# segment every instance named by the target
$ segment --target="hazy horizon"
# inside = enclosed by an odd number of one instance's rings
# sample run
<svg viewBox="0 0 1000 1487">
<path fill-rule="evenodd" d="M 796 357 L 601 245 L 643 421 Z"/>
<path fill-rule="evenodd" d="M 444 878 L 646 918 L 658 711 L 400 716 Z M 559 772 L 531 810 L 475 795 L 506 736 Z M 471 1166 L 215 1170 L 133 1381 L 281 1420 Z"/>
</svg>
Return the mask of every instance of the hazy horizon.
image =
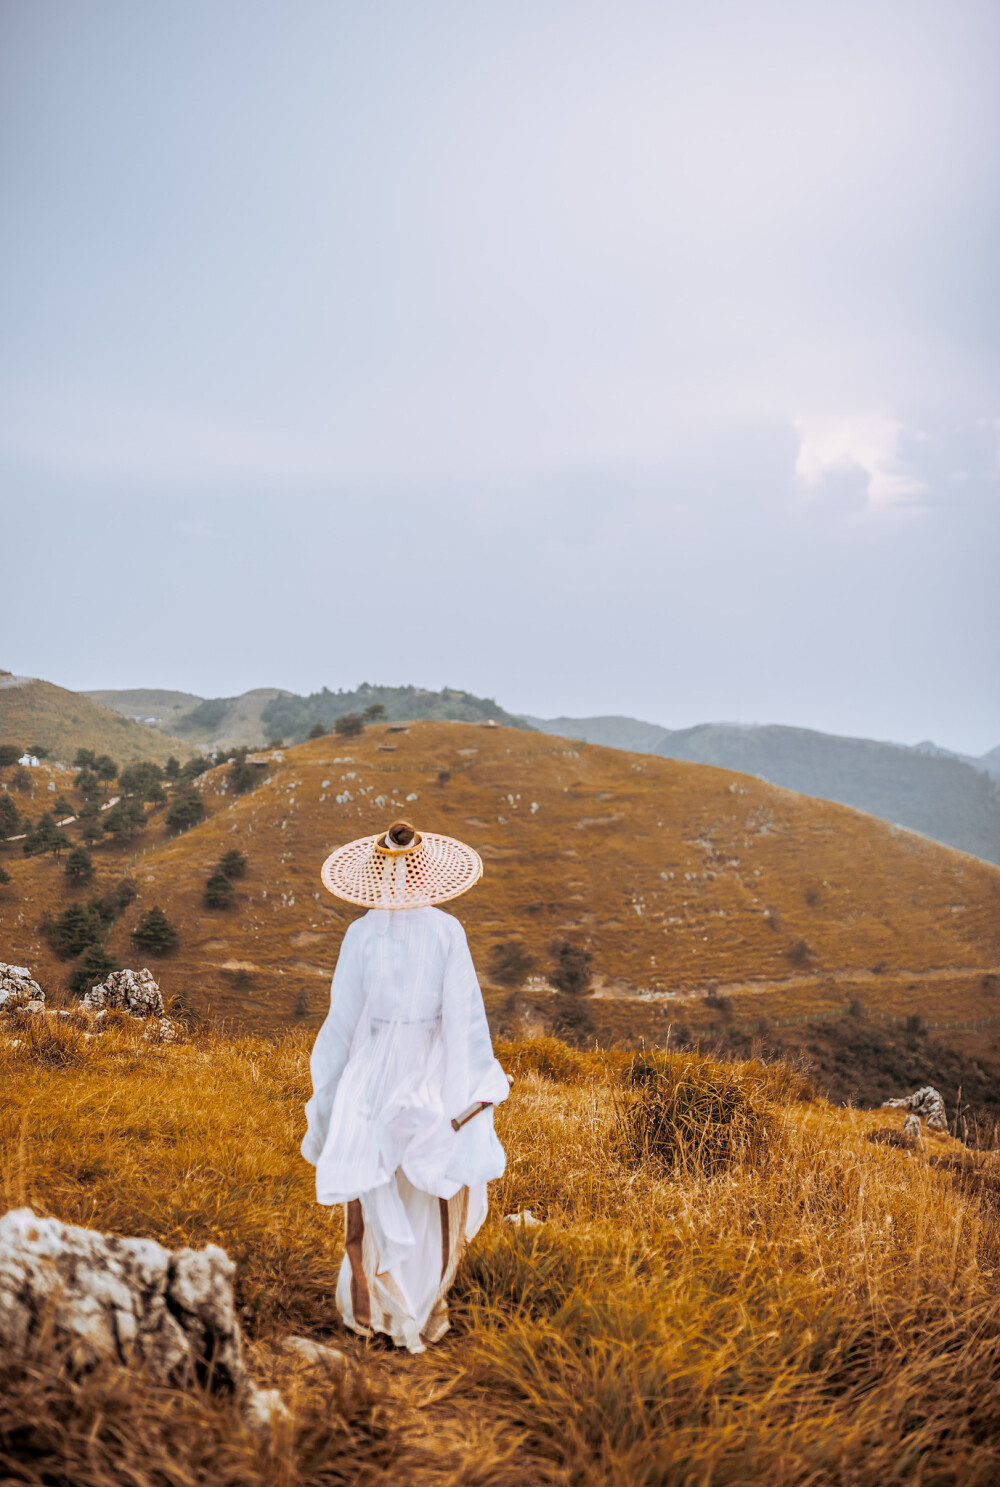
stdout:
<svg viewBox="0 0 1000 1487">
<path fill-rule="evenodd" d="M 675 728 L 729 717 L 983 754 L 1000 743 L 1000 386 L 996 360 L 1000 11 L 986 0 L 742 6 L 512 0 L 502 7 L 228 0 L 140 8 L 120 0 L 0 0 L 0 179 L 7 211 L 0 247 L 0 450 L 6 615 L 0 665 L 76 689 L 157 686 L 222 697 L 267 684 L 302 693 L 372 681 L 465 689 L 534 716 L 628 715 Z"/>
</svg>

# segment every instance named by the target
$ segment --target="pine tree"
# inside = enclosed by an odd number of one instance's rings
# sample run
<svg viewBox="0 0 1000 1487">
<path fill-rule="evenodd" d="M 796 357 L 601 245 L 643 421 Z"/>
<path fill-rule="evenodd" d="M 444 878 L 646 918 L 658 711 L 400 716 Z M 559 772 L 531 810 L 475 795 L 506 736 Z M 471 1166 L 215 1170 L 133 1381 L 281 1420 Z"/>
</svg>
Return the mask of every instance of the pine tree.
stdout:
<svg viewBox="0 0 1000 1487">
<path fill-rule="evenodd" d="M 86 748 L 81 747 L 76 752 L 73 762 L 74 766 L 78 769 L 83 769 L 92 770 L 96 763 L 94 751 Z"/>
<path fill-rule="evenodd" d="M 71 974 L 68 981 L 70 991 L 81 997 L 95 985 L 103 981 L 112 972 L 121 968 L 117 961 L 109 957 L 104 947 L 95 943 L 88 948 Z"/>
<path fill-rule="evenodd" d="M 348 713 L 337 718 L 334 723 L 334 729 L 338 736 L 349 738 L 361 736 L 364 729 L 364 719 L 357 713 Z"/>
<path fill-rule="evenodd" d="M 222 872 L 232 883 L 245 876 L 247 865 L 247 857 L 237 849 L 231 849 L 223 855 L 218 864 L 217 870 Z"/>
<path fill-rule="evenodd" d="M 320 722 L 315 722 L 306 737 L 310 740 L 314 740 L 326 736 L 328 731 L 324 725 Z"/>
<path fill-rule="evenodd" d="M 118 774 L 118 765 L 109 755 L 105 754 L 97 757 L 94 763 L 94 772 L 106 787 Z"/>
<path fill-rule="evenodd" d="M 122 844 L 129 842 L 139 830 L 147 823 L 141 800 L 121 800 L 104 815 L 102 821 L 102 830 L 112 837 L 115 842 Z"/>
<path fill-rule="evenodd" d="M 153 954 L 166 954 L 179 943 L 179 936 L 176 929 L 159 906 L 154 906 L 143 915 L 131 935 L 132 942 L 138 948 Z"/>
<path fill-rule="evenodd" d="M 167 761 L 164 767 L 164 773 L 167 779 L 171 780 L 175 780 L 179 777 L 181 769 L 179 762 L 174 756 L 170 756 Z"/>
<path fill-rule="evenodd" d="M 66 799 L 65 795 L 60 794 L 54 803 L 52 810 L 57 817 L 76 816 L 76 811 L 73 805 Z"/>
<path fill-rule="evenodd" d="M 68 878 L 75 883 L 81 884 L 89 881 L 93 876 L 94 872 L 92 858 L 84 846 L 77 845 L 69 853 L 65 867 L 65 873 Z"/>
<path fill-rule="evenodd" d="M 42 931 L 52 950 L 62 959 L 68 959 L 78 955 L 88 946 L 99 942 L 104 932 L 102 921 L 91 905 L 72 904 L 56 920 L 44 924 Z"/>
<path fill-rule="evenodd" d="M 261 776 L 256 767 L 246 762 L 247 749 L 242 749 L 237 751 L 229 770 L 229 780 L 232 787 L 237 794 L 243 794 L 254 788 L 259 783 Z"/>
<path fill-rule="evenodd" d="M 8 837 L 17 833 L 20 820 L 20 815 L 14 803 L 7 794 L 0 794 L 0 840 L 4 840 Z"/>
<path fill-rule="evenodd" d="M 28 747 L 26 752 L 35 757 L 40 761 L 48 758 L 51 751 L 45 747 L 37 744 L 33 744 Z"/>
<path fill-rule="evenodd" d="M 166 825 L 173 831 L 184 831 L 200 822 L 205 814 L 205 805 L 199 793 L 190 787 L 179 792 L 171 804 L 166 814 Z"/>
<path fill-rule="evenodd" d="M 216 868 L 209 877 L 206 882 L 204 893 L 204 901 L 207 907 L 222 909 L 231 907 L 235 898 L 235 891 L 231 880 L 220 868 Z"/>
<path fill-rule="evenodd" d="M 23 853 L 28 856 L 40 855 L 46 852 L 51 852 L 58 857 L 66 843 L 66 838 L 57 825 L 53 817 L 47 811 L 39 819 L 33 828 L 29 830 L 23 843 Z"/>
<path fill-rule="evenodd" d="M 22 751 L 19 746 L 11 744 L 0 744 L 0 771 L 7 767 L 16 764 L 21 755 Z"/>
</svg>

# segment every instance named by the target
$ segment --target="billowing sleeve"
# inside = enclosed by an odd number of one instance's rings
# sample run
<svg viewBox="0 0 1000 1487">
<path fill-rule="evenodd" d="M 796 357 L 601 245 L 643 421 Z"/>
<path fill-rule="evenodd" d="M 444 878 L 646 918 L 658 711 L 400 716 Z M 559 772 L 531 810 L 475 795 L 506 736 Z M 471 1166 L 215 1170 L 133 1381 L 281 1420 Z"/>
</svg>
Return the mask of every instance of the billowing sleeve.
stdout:
<svg viewBox="0 0 1000 1487">
<path fill-rule="evenodd" d="M 442 1007 L 442 1029 L 446 1050 L 444 1101 L 446 1122 L 480 1100 L 496 1105 L 507 1098 L 510 1086 L 506 1075 L 494 1055 L 482 996 L 463 927 L 455 919 L 446 962 Z M 457 1134 L 447 1130 L 445 1177 L 437 1192 L 449 1197 L 463 1185 L 471 1186 L 498 1178 L 505 1170 L 505 1154 L 493 1127 L 493 1109 L 488 1109 L 465 1124 Z"/>
<path fill-rule="evenodd" d="M 331 1113 L 339 1082 L 348 1058 L 364 999 L 360 939 L 357 920 L 345 933 L 332 982 L 330 1010 L 317 1036 L 310 1059 L 313 1095 L 306 1105 L 307 1130 L 301 1145 L 301 1155 L 312 1164 L 316 1165 L 326 1139 Z"/>
<path fill-rule="evenodd" d="M 482 1100 L 498 1103 L 507 1097 L 509 1085 L 506 1075 L 494 1055 L 483 999 L 463 927 L 455 919 L 446 961 L 442 1003 L 442 1030 L 446 1048 L 445 1113 L 450 1118 L 461 1113 L 472 1103 Z"/>
</svg>

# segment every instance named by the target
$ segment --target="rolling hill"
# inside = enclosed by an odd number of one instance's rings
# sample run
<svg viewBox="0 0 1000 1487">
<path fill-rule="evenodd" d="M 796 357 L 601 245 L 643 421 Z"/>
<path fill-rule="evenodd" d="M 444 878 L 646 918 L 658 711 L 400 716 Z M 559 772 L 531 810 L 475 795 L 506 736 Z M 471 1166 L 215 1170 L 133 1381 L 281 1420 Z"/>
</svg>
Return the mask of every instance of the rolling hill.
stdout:
<svg viewBox="0 0 1000 1487">
<path fill-rule="evenodd" d="M 57 760 L 70 761 L 79 747 L 111 755 L 119 764 L 142 759 L 163 763 L 173 754 L 183 757 L 189 751 L 183 743 L 160 730 L 142 725 L 95 701 L 85 694 L 72 692 L 39 679 L 19 677 L 0 670 L 0 742 L 10 742 L 24 748 L 35 743 L 47 748 Z"/>
<path fill-rule="evenodd" d="M 609 716 L 580 719 L 527 719 L 537 728 L 592 742 L 737 770 L 810 795 L 850 805 L 995 863 L 1000 863 L 1000 783 L 989 773 L 991 754 L 971 763 L 947 751 L 829 735 L 818 731 L 773 725 L 705 724 L 682 730 L 668 730 L 630 718 Z"/>
<path fill-rule="evenodd" d="M 235 697 L 203 699 L 192 694 L 151 689 L 90 691 L 85 695 L 128 716 L 142 718 L 183 738 L 191 749 L 224 750 L 242 746 L 258 747 L 275 738 L 290 743 L 302 741 L 317 723 L 329 731 L 338 717 L 379 704 L 388 720 L 442 719 L 475 722 L 490 720 L 522 729 L 531 726 L 500 708 L 495 702 L 455 689 L 432 690 L 410 686 L 388 687 L 363 684 L 352 691 L 322 690 L 304 697 L 278 688 L 257 688 Z"/>
<path fill-rule="evenodd" d="M 1000 1018 L 1000 869 L 838 804 L 821 802 L 734 772 L 512 730 L 455 723 L 416 723 L 405 734 L 374 726 L 350 743 L 327 737 L 274 754 L 257 789 L 234 797 L 225 765 L 198 780 L 209 819 L 177 837 L 165 833 L 162 806 L 129 848 L 98 848 L 98 891 L 130 874 L 139 896 L 111 930 L 107 949 L 123 965 L 140 961 L 128 938 L 141 913 L 158 904 L 181 931 L 178 949 L 155 966 L 166 988 L 202 1016 L 271 1028 L 321 1016 L 341 937 L 354 913 L 319 887 L 320 862 L 334 845 L 383 827 L 395 813 L 470 841 L 485 857 L 486 879 L 458 905 L 498 1025 L 546 1018 L 553 943 L 566 939 L 594 957 L 593 1035 L 605 1042 L 667 1036 L 668 1027 L 748 1029 L 838 1016 L 849 1002 L 874 1017 L 944 1022 Z M 20 858 L 13 842 L 3 852 L 13 883 L 0 891 L 0 958 L 29 965 L 48 987 L 64 986 L 72 964 L 58 961 L 38 930 L 43 918 L 96 891 L 71 889 L 57 860 Z M 219 856 L 234 847 L 248 855 L 249 868 L 230 910 L 206 908 L 203 887 Z M 533 976 L 508 989 L 494 978 L 496 945 L 516 946 L 533 960 Z M 1000 1030 L 991 1020 L 967 1056 L 987 1058 Z M 40 769 L 34 810 L 47 798 Z"/>
</svg>

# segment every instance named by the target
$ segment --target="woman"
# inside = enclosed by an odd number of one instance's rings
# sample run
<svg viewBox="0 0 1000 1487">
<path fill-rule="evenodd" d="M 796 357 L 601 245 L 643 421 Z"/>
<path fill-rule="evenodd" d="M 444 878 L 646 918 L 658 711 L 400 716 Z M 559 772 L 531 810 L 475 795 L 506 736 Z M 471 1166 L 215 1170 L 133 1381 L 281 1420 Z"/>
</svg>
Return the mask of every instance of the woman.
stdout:
<svg viewBox="0 0 1000 1487">
<path fill-rule="evenodd" d="M 346 931 L 332 984 L 330 1009 L 310 1057 L 314 1095 L 305 1108 L 309 1127 L 300 1150 L 316 1168 L 317 1199 L 323 1204 L 345 1203 L 346 1252 L 338 1281 L 337 1304 L 346 1325 L 364 1336 L 378 1330 L 415 1353 L 448 1329 L 447 1296 L 464 1245 L 477 1231 L 487 1215 L 486 1182 L 502 1175 L 506 1157 L 493 1129 L 492 1106 L 506 1097 L 510 1083 L 493 1054 L 482 998 L 463 928 L 455 918 L 432 906 L 464 893 L 483 875 L 479 855 L 460 842 L 397 821 L 381 836 L 364 838 L 334 852 L 321 869 L 324 885 L 338 897 L 370 909 Z"/>
</svg>

